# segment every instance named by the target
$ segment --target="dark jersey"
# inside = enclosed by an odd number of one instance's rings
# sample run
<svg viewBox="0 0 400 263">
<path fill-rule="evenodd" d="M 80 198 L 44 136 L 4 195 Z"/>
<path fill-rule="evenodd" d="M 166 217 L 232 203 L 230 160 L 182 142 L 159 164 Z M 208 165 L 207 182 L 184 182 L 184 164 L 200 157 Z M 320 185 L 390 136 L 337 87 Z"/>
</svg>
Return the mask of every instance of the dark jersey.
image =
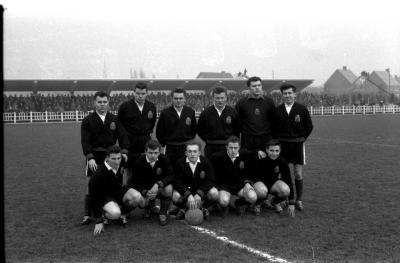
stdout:
<svg viewBox="0 0 400 263">
<path fill-rule="evenodd" d="M 248 135 L 266 135 L 272 137 L 273 131 L 273 126 L 275 114 L 275 107 L 274 103 L 272 99 L 268 97 L 258 98 L 247 97 L 239 100 L 236 105 L 235 108 L 238 114 L 241 124 L 241 133 Z"/>
<path fill-rule="evenodd" d="M 251 160 L 250 152 L 240 152 L 238 157 L 235 158 L 233 163 L 231 157 L 230 159 L 226 151 L 218 152 L 213 154 L 210 160 L 213 165 L 215 174 L 215 179 L 217 188 L 228 189 L 235 188 L 233 189 L 245 187 L 243 186 L 247 183 L 253 184 L 249 178 L 249 173 L 250 169 L 249 165 Z"/>
<path fill-rule="evenodd" d="M 280 156 L 275 160 L 270 159 L 268 156 L 264 158 L 254 162 L 254 167 L 251 179 L 255 182 L 260 181 L 266 185 L 269 190 L 277 180 L 281 180 L 285 182 L 289 186 L 290 190 L 289 201 L 294 204 L 294 194 L 293 185 L 290 173 L 290 169 L 288 163 Z"/>
<path fill-rule="evenodd" d="M 279 105 L 276 110 L 276 134 L 277 138 L 282 141 L 297 142 L 301 142 L 306 140 L 313 130 L 313 126 L 311 118 L 309 112 L 307 108 L 301 104 L 295 102 L 293 105 L 289 114 L 287 112 L 284 104 Z"/>
<path fill-rule="evenodd" d="M 192 108 L 185 106 L 183 107 L 180 118 L 173 106 L 171 106 L 166 108 L 161 112 L 156 129 L 156 136 L 161 145 L 164 146 L 168 144 L 179 145 L 183 145 L 185 142 L 194 138 L 196 134 L 196 123 L 195 112 Z"/>
<path fill-rule="evenodd" d="M 213 105 L 204 110 L 200 115 L 197 127 L 197 133 L 201 139 L 207 143 L 214 144 L 225 144 L 224 141 L 233 135 L 239 137 L 240 131 L 240 124 L 239 120 L 238 115 L 235 110 L 231 107 L 227 105 L 219 116 L 217 111 Z"/>
<path fill-rule="evenodd" d="M 147 162 L 146 155 L 141 155 L 136 161 L 133 167 L 134 172 L 134 177 L 129 180 L 128 186 L 133 188 L 141 192 L 144 197 L 146 193 L 156 182 L 162 187 L 166 186 L 170 184 L 174 181 L 174 174 L 171 166 L 168 159 L 161 153 L 158 158 L 153 167 Z"/>
<path fill-rule="evenodd" d="M 191 193 L 193 195 L 198 194 L 202 198 L 206 197 L 205 196 L 212 187 L 215 181 L 214 176 L 214 171 L 212 165 L 209 160 L 202 156 L 200 156 L 200 163 L 197 164 L 194 175 L 189 165 L 186 161 L 186 157 L 182 157 L 176 162 L 174 167 L 175 177 L 175 185 L 174 183 L 175 190 L 179 192 L 183 197 L 183 198 L 187 198 Z"/>
<path fill-rule="evenodd" d="M 102 208 L 106 203 L 110 201 L 114 201 L 120 204 L 122 201 L 123 196 L 127 190 L 122 186 L 122 172 L 120 168 L 115 175 L 112 170 L 108 170 L 108 169 L 104 163 L 99 165 L 93 176 L 91 176 L 89 183 L 89 193 L 92 199 L 93 211 L 93 215 L 97 218 L 101 217 L 102 213 Z"/>
<path fill-rule="evenodd" d="M 118 118 L 122 124 L 125 128 L 130 138 L 132 137 L 144 135 L 150 135 L 153 131 L 156 121 L 157 113 L 155 105 L 152 102 L 145 100 L 142 111 L 141 113 L 134 99 L 131 99 L 121 104 L 118 111 Z"/>
<path fill-rule="evenodd" d="M 109 112 L 107 112 L 104 123 L 100 117 L 95 111 L 84 118 L 81 125 L 81 141 L 83 153 L 88 160 L 94 158 L 93 152 L 106 152 L 108 147 L 114 145 L 118 142 L 121 148 L 123 153 L 127 153 L 127 149 L 129 148 L 129 141 L 126 132 L 124 128 L 121 124 L 116 116 Z"/>
</svg>

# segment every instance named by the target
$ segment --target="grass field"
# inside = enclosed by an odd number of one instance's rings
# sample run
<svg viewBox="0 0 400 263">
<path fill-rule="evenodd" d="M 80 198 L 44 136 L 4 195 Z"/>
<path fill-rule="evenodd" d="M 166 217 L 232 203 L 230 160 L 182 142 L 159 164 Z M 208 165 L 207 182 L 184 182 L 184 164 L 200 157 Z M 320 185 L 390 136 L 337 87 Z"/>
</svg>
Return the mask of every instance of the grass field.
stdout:
<svg viewBox="0 0 400 263">
<path fill-rule="evenodd" d="M 294 219 L 268 211 L 263 211 L 259 218 L 247 212 L 243 217 L 238 217 L 233 213 L 224 219 L 215 214 L 201 226 L 229 239 L 291 262 L 400 262 L 400 115 L 372 115 L 368 116 L 348 116 L 314 117 L 315 129 L 306 146 L 308 165 L 304 168 L 305 186 L 304 202 L 305 210 L 296 214 Z M 92 235 L 94 225 L 79 226 L 83 211 L 82 200 L 87 184 L 84 174 L 84 162 L 80 144 L 79 123 L 64 124 L 38 124 L 4 125 L 5 154 L 4 201 L 5 220 L 6 262 L 266 262 L 266 259 L 218 240 L 178 221 L 173 221 L 165 227 L 160 227 L 155 218 L 149 221 L 142 219 L 140 209 L 136 210 L 134 216 L 125 228 L 115 225 L 108 226 L 105 233 L 97 238 Z"/>
</svg>

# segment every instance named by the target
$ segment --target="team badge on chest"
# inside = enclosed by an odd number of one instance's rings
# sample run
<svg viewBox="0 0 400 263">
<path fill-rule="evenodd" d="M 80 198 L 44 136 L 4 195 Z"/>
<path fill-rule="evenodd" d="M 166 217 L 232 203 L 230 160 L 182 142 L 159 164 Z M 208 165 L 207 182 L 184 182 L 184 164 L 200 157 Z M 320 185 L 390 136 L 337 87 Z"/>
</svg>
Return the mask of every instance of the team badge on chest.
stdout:
<svg viewBox="0 0 400 263">
<path fill-rule="evenodd" d="M 148 119 L 153 119 L 154 115 L 152 111 L 149 111 L 148 114 Z"/>
<path fill-rule="evenodd" d="M 256 115 L 260 115 L 260 109 L 258 108 L 256 108 L 254 114 Z"/>
<path fill-rule="evenodd" d="M 300 116 L 297 114 L 295 117 L 295 122 L 300 123 Z"/>
<path fill-rule="evenodd" d="M 185 122 L 187 126 L 191 125 L 191 121 L 190 117 L 187 117 L 185 121 Z"/>
<path fill-rule="evenodd" d="M 157 168 L 156 173 L 158 176 L 162 174 L 162 170 L 159 166 L 159 168 Z"/>
<path fill-rule="evenodd" d="M 243 161 L 240 161 L 239 166 L 240 169 L 244 169 L 245 164 L 244 163 Z"/>
<path fill-rule="evenodd" d="M 276 166 L 274 169 L 275 174 L 276 173 L 279 173 L 280 171 L 279 166 Z"/>
<path fill-rule="evenodd" d="M 200 174 L 200 178 L 203 179 L 205 178 L 206 173 L 203 171 L 201 171 Z"/>
<path fill-rule="evenodd" d="M 231 116 L 227 116 L 226 119 L 226 124 L 230 125 L 232 123 L 232 119 Z"/>
<path fill-rule="evenodd" d="M 116 126 L 115 122 L 111 122 L 110 125 L 110 130 L 114 130 L 112 131 L 116 130 Z"/>
</svg>

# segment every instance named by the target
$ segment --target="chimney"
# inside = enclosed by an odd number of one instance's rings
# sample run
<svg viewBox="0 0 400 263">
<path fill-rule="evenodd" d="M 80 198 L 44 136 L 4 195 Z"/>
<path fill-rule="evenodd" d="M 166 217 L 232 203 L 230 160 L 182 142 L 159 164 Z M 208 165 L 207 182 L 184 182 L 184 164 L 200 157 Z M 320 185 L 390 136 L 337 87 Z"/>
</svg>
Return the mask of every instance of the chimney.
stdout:
<svg viewBox="0 0 400 263">
<path fill-rule="evenodd" d="M 343 70 L 346 71 L 347 70 L 347 66 L 343 66 Z"/>
</svg>

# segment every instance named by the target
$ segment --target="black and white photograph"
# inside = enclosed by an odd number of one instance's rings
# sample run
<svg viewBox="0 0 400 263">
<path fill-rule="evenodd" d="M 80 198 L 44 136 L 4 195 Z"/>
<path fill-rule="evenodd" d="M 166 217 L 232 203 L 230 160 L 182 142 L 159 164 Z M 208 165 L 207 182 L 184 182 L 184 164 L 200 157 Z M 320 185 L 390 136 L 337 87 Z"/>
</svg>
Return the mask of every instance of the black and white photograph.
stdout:
<svg viewBox="0 0 400 263">
<path fill-rule="evenodd" d="M 400 74 L 400 4 L 393 0 L 264 1 L 258 0 L 202 0 L 94 1 L 4 0 L 0 4 L 2 27 L 3 89 L 3 246 L 4 262 L 254 262 L 301 263 L 369 262 L 390 263 L 400 262 Z"/>
</svg>

